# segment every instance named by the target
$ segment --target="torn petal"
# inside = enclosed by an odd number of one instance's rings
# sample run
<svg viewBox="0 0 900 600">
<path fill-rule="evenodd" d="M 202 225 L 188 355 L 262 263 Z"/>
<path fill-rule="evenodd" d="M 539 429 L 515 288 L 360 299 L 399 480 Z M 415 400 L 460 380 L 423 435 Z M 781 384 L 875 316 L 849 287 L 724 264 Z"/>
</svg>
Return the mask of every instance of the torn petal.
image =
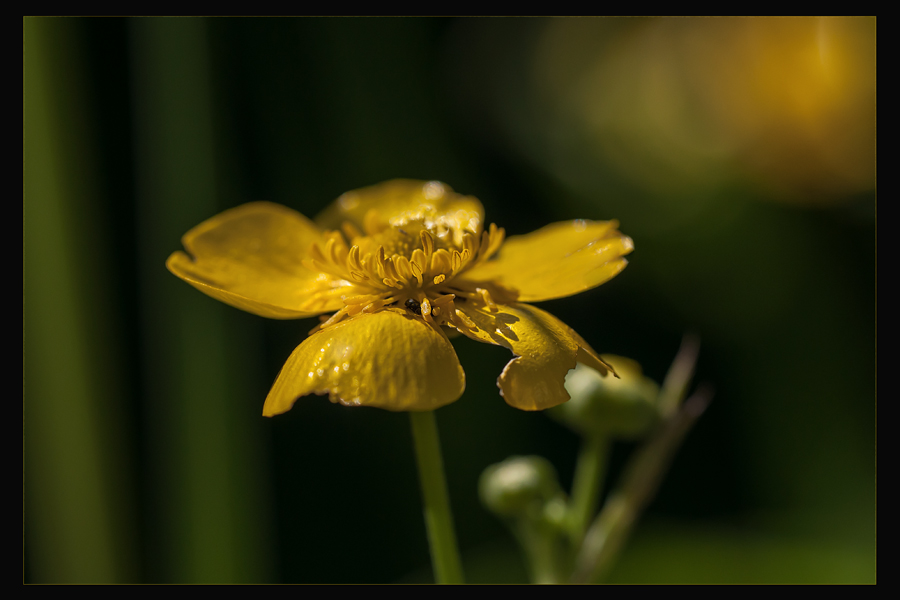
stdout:
<svg viewBox="0 0 900 600">
<path fill-rule="evenodd" d="M 605 365 L 583 339 L 564 323 L 549 313 L 527 304 L 498 305 L 496 312 L 467 303 L 463 310 L 476 327 L 469 330 L 461 329 L 462 333 L 476 340 L 507 347 L 516 355 L 505 367 L 498 381 L 501 394 L 508 404 L 523 410 L 542 410 L 566 402 L 570 397 L 564 386 L 567 371 L 575 367 L 577 360 L 583 357 L 589 365 L 605 372 Z"/>
</svg>

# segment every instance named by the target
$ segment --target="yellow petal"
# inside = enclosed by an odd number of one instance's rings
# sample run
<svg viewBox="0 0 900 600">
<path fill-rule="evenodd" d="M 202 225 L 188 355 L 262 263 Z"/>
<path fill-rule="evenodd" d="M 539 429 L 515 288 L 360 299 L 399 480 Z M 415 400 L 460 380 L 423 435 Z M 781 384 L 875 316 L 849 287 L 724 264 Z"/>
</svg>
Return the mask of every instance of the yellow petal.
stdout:
<svg viewBox="0 0 900 600">
<path fill-rule="evenodd" d="M 577 333 L 551 314 L 526 304 L 499 305 L 496 312 L 467 303 L 460 308 L 475 324 L 478 329 L 461 331 L 466 335 L 477 340 L 507 347 L 517 356 L 508 363 L 498 380 L 498 385 L 507 403 L 522 410 L 542 410 L 566 402 L 570 397 L 564 386 L 566 373 L 582 358 L 590 366 L 599 365 L 601 373 L 606 373 L 606 365 Z"/>
<path fill-rule="evenodd" d="M 169 270 L 206 294 L 233 306 L 261 316 L 280 319 L 301 318 L 340 308 L 344 282 L 330 276 L 313 272 L 301 264 L 313 242 L 321 240 L 322 235 L 318 228 L 304 216 L 286 207 L 266 202 L 255 202 L 230 209 L 196 226 L 183 236 L 182 242 L 188 253 L 174 252 L 166 262 Z"/>
<path fill-rule="evenodd" d="M 576 332 L 572 329 L 568 328 L 569 333 L 576 341 L 579 345 L 579 349 L 576 358 L 577 362 L 592 368 L 603 376 L 606 376 L 611 373 L 614 377 L 619 378 L 619 376 L 612 364 L 605 360 Z"/>
<path fill-rule="evenodd" d="M 345 222 L 350 222 L 361 231 L 373 234 L 372 228 L 401 225 L 409 221 L 424 221 L 427 227 L 438 229 L 445 228 L 460 232 L 465 231 L 480 233 L 483 227 L 483 207 L 477 198 L 457 194 L 446 184 L 436 181 L 401 180 L 397 179 L 345 193 L 316 217 L 316 223 L 324 229 L 339 230 Z"/>
<path fill-rule="evenodd" d="M 633 240 L 617 231 L 617 221 L 596 221 L 577 220 L 551 224 L 527 235 L 509 237 L 499 251 L 496 259 L 477 266 L 465 274 L 465 278 L 474 281 L 495 281 L 519 291 L 519 301 L 532 302 L 569 296 L 598 286 L 618 274 L 628 262 L 622 257 L 633 250 Z"/>
<path fill-rule="evenodd" d="M 465 387 L 465 376 L 452 346 L 443 334 L 424 322 L 399 309 L 387 309 L 373 314 L 363 314 L 314 334 L 297 347 L 284 366 L 266 399 L 263 415 L 270 416 L 286 412 L 299 397 L 309 394 L 329 394 L 330 401 L 355 406 L 373 406 L 395 411 L 431 410 L 458 400 Z"/>
</svg>

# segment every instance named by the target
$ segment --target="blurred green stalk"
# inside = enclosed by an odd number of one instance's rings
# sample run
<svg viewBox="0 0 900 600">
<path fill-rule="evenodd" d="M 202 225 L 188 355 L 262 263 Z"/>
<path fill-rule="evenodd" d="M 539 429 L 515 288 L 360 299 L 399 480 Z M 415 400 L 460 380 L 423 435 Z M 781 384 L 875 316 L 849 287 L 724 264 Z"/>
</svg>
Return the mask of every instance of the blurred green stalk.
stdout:
<svg viewBox="0 0 900 600">
<path fill-rule="evenodd" d="M 203 296 L 167 272 L 164 263 L 170 253 L 180 248 L 179 238 L 190 228 L 218 212 L 213 90 L 205 18 L 140 18 L 131 21 L 139 250 L 144 350 L 143 378 L 149 430 L 152 487 L 158 522 L 152 543 L 158 550 L 155 578 L 165 582 L 250 582 L 270 580 L 271 575 L 265 483 L 266 461 L 255 436 L 262 427 L 262 397 L 255 398 L 248 382 L 255 366 L 247 342 L 229 321 L 232 309 Z"/>
<path fill-rule="evenodd" d="M 572 488 L 568 526 L 570 539 L 574 547 L 578 547 L 581 543 L 583 537 L 596 513 L 603 488 L 611 445 L 611 441 L 608 436 L 597 434 L 584 436 L 577 463 Z"/>
<path fill-rule="evenodd" d="M 26 17 L 23 21 L 23 264 L 24 490 L 26 581 L 38 583 L 104 583 L 133 581 L 137 574 L 137 546 L 127 456 L 122 437 L 126 431 L 120 411 L 122 399 L 117 360 L 119 353 L 109 281 L 114 279 L 103 257 L 106 250 L 98 211 L 96 177 L 84 84 L 85 75 L 76 20 Z"/>
<path fill-rule="evenodd" d="M 674 456 L 685 436 L 696 421 L 704 412 L 712 398 L 712 390 L 706 387 L 702 387 L 671 415 L 655 434 L 636 451 L 627 464 L 619 484 L 611 493 L 599 515 L 587 531 L 576 561 L 576 567 L 571 579 L 571 583 L 582 583 L 601 582 L 613 564 L 643 511 L 656 493 Z"/>
</svg>

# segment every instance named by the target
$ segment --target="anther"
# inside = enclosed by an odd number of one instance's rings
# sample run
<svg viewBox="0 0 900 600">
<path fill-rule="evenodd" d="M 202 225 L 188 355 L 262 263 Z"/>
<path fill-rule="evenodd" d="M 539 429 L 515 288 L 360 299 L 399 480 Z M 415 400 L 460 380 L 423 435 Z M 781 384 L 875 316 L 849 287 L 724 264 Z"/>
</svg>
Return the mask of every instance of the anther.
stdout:
<svg viewBox="0 0 900 600">
<path fill-rule="evenodd" d="M 359 254 L 360 252 L 359 246 L 355 245 L 350 248 L 348 256 L 347 262 L 351 269 L 357 271 L 364 271 L 361 263 Z"/>
<path fill-rule="evenodd" d="M 432 272 L 442 273 L 448 271 L 451 265 L 451 261 L 449 253 L 444 249 L 439 249 L 432 254 L 431 264 Z"/>
<path fill-rule="evenodd" d="M 483 231 L 481 238 L 481 243 L 479 247 L 480 258 L 483 258 L 488 252 L 490 248 L 490 242 L 492 233 L 488 231 Z"/>
<path fill-rule="evenodd" d="M 428 257 L 433 253 L 434 249 L 434 239 L 431 233 L 424 229 L 420 231 L 420 237 L 422 244 L 425 256 Z"/>
<path fill-rule="evenodd" d="M 469 251 L 470 254 L 474 252 L 475 248 L 475 242 L 474 237 L 471 233 L 466 233 L 463 237 L 463 251 Z"/>
<path fill-rule="evenodd" d="M 481 296 L 484 302 L 492 312 L 497 312 L 498 308 L 491 296 L 488 290 L 483 288 L 476 288 L 476 292 Z"/>
<path fill-rule="evenodd" d="M 384 260 L 383 265 L 383 269 L 386 276 L 394 280 L 400 280 L 402 275 L 398 273 L 397 264 L 391 259 L 389 258 Z"/>
<path fill-rule="evenodd" d="M 330 236 L 325 245 L 323 254 L 334 263 L 338 262 L 335 256 L 335 247 L 336 241 L 334 236 Z"/>
<path fill-rule="evenodd" d="M 476 327 L 475 323 L 466 315 L 460 310 L 456 308 L 455 313 L 456 317 L 466 326 L 471 329 L 475 329 Z"/>
<path fill-rule="evenodd" d="M 367 313 L 371 313 L 376 311 L 382 308 L 384 304 L 382 300 L 375 300 L 365 306 L 362 310 L 362 312 Z"/>
<path fill-rule="evenodd" d="M 422 269 L 417 262 L 410 261 L 410 267 L 413 275 L 417 281 L 420 287 L 423 281 L 422 274 Z"/>
<path fill-rule="evenodd" d="M 315 327 L 310 331 L 310 334 L 314 333 L 322 329 L 324 329 L 340 321 L 343 317 L 347 313 L 348 307 L 345 307 L 332 315 L 332 316 Z"/>
<path fill-rule="evenodd" d="M 448 294 L 435 298 L 431 301 L 432 305 L 437 307 L 446 305 L 454 300 L 455 296 L 454 294 Z"/>
<path fill-rule="evenodd" d="M 409 260 L 404 256 L 395 256 L 395 265 L 400 276 L 404 279 L 409 280 L 413 277 L 413 273 L 411 269 Z"/>
<path fill-rule="evenodd" d="M 425 272 L 427 263 L 427 259 L 424 252 L 418 248 L 414 250 L 410 259 L 411 264 L 417 265 L 419 269 L 420 273 Z"/>
</svg>

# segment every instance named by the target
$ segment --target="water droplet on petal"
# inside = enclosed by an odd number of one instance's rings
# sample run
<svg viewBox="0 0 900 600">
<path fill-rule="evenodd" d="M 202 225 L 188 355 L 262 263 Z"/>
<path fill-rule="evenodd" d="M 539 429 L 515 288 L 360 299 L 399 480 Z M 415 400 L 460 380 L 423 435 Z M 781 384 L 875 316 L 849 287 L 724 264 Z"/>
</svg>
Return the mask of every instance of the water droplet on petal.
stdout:
<svg viewBox="0 0 900 600">
<path fill-rule="evenodd" d="M 430 181 L 423 186 L 423 193 L 426 199 L 431 200 L 442 198 L 445 193 L 444 185 L 438 181 Z"/>
<path fill-rule="evenodd" d="M 359 198 L 356 194 L 350 193 L 344 193 L 338 200 L 342 209 L 348 211 L 354 209 L 359 203 Z"/>
</svg>

